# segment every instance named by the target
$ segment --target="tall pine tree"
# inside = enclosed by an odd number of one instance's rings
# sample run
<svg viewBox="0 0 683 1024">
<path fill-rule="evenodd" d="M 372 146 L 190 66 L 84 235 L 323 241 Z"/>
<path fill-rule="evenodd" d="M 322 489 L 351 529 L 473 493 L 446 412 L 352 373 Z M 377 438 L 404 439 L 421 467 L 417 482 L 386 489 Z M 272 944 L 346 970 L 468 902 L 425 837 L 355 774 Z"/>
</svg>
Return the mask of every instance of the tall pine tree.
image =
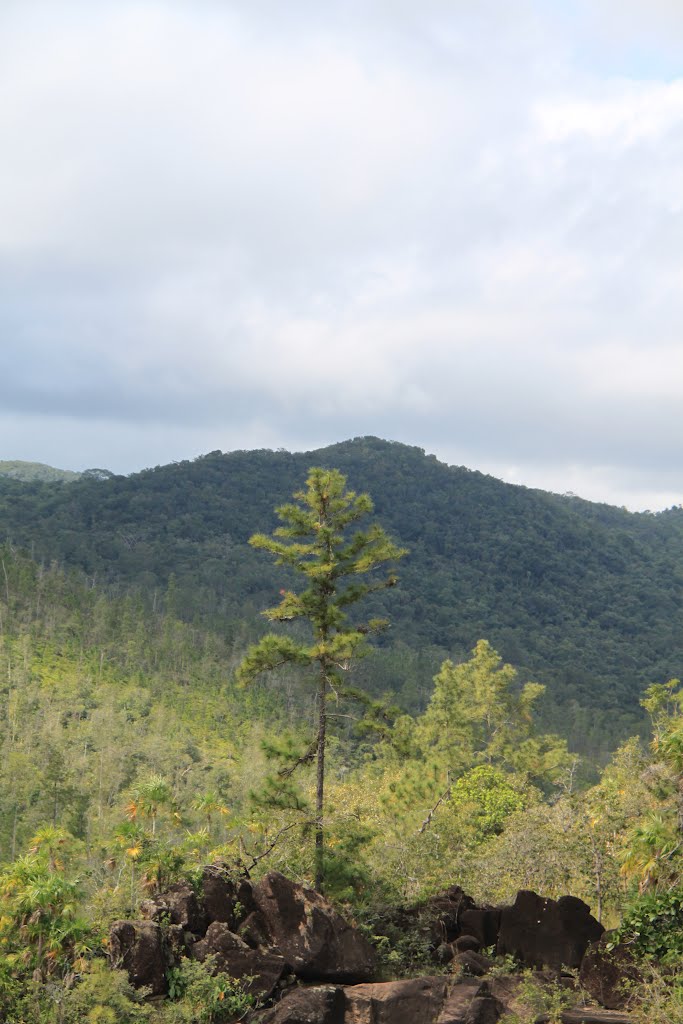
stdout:
<svg viewBox="0 0 683 1024">
<path fill-rule="evenodd" d="M 337 470 L 310 468 L 305 490 L 294 494 L 294 501 L 276 509 L 281 524 L 271 536 L 256 533 L 249 543 L 274 555 L 277 564 L 291 568 L 302 576 L 305 587 L 298 593 L 283 589 L 280 604 L 262 613 L 272 622 L 305 621 L 310 629 L 310 642 L 302 642 L 281 634 L 269 634 L 248 651 L 236 674 L 245 683 L 260 673 L 288 665 L 299 665 L 312 671 L 317 698 L 317 734 L 300 763 L 316 760 L 315 862 L 315 888 L 321 892 L 324 880 L 324 804 L 325 762 L 329 694 L 344 694 L 344 677 L 352 660 L 368 650 L 367 638 L 387 625 L 385 620 L 375 619 L 350 626 L 347 610 L 370 592 L 396 585 L 397 575 L 385 564 L 397 561 L 406 552 L 393 543 L 380 525 L 372 522 L 366 529 L 353 531 L 353 525 L 374 511 L 370 496 L 346 490 L 346 478 Z M 375 571 L 385 566 L 381 575 Z"/>
</svg>

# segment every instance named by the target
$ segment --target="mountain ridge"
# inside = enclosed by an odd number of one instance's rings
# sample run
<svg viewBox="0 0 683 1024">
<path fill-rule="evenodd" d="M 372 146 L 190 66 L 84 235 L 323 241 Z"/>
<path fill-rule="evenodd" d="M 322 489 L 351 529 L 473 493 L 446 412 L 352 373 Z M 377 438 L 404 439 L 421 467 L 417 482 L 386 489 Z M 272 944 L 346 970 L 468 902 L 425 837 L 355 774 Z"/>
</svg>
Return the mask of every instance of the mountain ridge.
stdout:
<svg viewBox="0 0 683 1024">
<path fill-rule="evenodd" d="M 133 589 L 147 601 L 164 600 L 187 621 L 199 622 L 240 645 L 263 629 L 260 611 L 272 603 L 285 575 L 247 545 L 249 535 L 275 526 L 274 508 L 300 489 L 311 463 L 342 470 L 352 489 L 371 493 L 378 519 L 410 553 L 401 566 L 402 585 L 389 595 L 374 595 L 369 611 L 389 618 L 393 624 L 380 653 L 365 669 L 371 688 L 393 691 L 409 707 L 424 706 L 434 665 L 446 654 L 459 659 L 483 636 L 527 677 L 547 683 L 552 702 L 574 717 L 574 732 L 598 727 L 588 709 L 615 720 L 638 715 L 638 698 L 646 684 L 683 673 L 683 511 L 676 508 L 659 513 L 634 513 L 618 507 L 499 481 L 478 471 L 448 466 L 416 447 L 365 436 L 301 454 L 268 450 L 209 453 L 199 458 L 102 480 L 82 478 L 66 488 L 38 481 L 25 483 L 0 477 L 0 535 L 48 560 L 55 558 L 78 568 L 99 585 Z"/>
</svg>

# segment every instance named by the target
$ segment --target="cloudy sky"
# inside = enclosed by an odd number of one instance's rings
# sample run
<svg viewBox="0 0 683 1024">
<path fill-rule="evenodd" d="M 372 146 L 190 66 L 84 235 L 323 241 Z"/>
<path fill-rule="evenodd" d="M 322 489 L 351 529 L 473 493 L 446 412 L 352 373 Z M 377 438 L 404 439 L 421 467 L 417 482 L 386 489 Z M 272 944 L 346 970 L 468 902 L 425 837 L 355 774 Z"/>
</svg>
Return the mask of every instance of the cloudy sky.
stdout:
<svg viewBox="0 0 683 1024">
<path fill-rule="evenodd" d="M 683 4 L 678 0 L 96 0 L 2 0 L 0 7 L 0 459 L 35 460 L 77 470 L 95 465 L 126 473 L 217 449 L 280 447 L 302 450 L 367 433 L 418 445 L 448 462 L 480 469 L 507 480 L 644 509 L 683 503 Z"/>
</svg>

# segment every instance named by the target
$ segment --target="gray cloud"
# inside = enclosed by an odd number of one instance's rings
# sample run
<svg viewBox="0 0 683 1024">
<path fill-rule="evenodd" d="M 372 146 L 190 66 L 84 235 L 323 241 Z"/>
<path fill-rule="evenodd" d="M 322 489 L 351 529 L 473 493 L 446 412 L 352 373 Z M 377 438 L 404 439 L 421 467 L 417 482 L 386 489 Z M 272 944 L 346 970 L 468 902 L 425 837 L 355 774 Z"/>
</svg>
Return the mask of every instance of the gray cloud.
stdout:
<svg viewBox="0 0 683 1024">
<path fill-rule="evenodd" d="M 310 447 L 367 432 L 422 445 L 445 458 L 530 483 L 650 508 L 680 500 L 683 447 L 676 425 L 683 378 L 679 325 L 683 322 L 683 81 L 670 75 L 672 6 L 627 4 L 603 68 L 598 55 L 606 27 L 588 4 L 571 19 L 551 3 L 501 4 L 406 3 L 250 2 L 50 4 L 23 0 L 0 11 L 0 420 L 3 458 L 32 458 L 64 466 L 105 465 L 123 472 L 221 447 Z M 633 37 L 647 22 L 648 59 L 633 54 Z"/>
</svg>

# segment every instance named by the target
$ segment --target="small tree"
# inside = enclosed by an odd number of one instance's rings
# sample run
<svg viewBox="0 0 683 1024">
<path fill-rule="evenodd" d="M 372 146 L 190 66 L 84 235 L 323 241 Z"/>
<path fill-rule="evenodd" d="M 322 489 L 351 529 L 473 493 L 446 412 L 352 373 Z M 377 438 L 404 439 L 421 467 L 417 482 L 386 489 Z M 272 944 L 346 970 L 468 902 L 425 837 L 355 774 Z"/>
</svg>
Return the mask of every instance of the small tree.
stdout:
<svg viewBox="0 0 683 1024">
<path fill-rule="evenodd" d="M 238 679 L 246 683 L 262 672 L 288 665 L 299 665 L 313 670 L 317 697 L 317 734 L 308 751 L 297 763 L 316 761 L 315 859 L 315 887 L 319 892 L 323 886 L 325 756 L 330 692 L 344 693 L 343 677 L 352 660 L 367 651 L 367 637 L 386 626 L 386 620 L 374 619 L 359 625 L 349 626 L 346 610 L 370 592 L 395 585 L 398 579 L 392 570 L 380 578 L 361 580 L 383 565 L 397 560 L 406 553 L 394 544 L 378 523 L 350 534 L 348 529 L 374 510 L 369 495 L 346 491 L 346 478 L 337 470 L 311 468 L 305 490 L 294 494 L 296 502 L 283 505 L 276 510 L 281 523 L 272 536 L 257 534 L 250 539 L 251 545 L 275 555 L 277 565 L 288 566 L 300 574 L 308 585 L 299 593 L 283 589 L 280 604 L 262 613 L 272 622 L 285 622 L 302 619 L 310 626 L 312 643 L 300 642 L 280 634 L 270 634 L 250 648 L 238 670 Z"/>
</svg>

